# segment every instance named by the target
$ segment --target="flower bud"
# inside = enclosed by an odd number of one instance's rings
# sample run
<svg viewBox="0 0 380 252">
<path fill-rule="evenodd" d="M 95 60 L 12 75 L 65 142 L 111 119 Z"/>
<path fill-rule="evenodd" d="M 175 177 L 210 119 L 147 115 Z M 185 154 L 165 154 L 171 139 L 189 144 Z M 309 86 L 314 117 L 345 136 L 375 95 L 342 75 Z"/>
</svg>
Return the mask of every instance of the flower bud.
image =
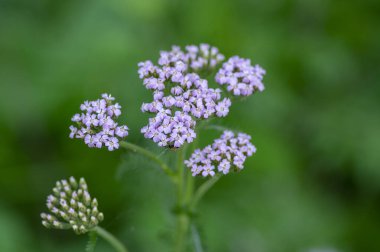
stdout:
<svg viewBox="0 0 380 252">
<path fill-rule="evenodd" d="M 104 220 L 104 217 L 103 213 L 99 213 L 97 217 L 99 221 L 100 222 Z"/>
<path fill-rule="evenodd" d="M 50 223 L 44 220 L 42 221 L 42 225 L 46 227 L 47 228 L 51 228 L 51 227 Z"/>
<path fill-rule="evenodd" d="M 69 180 L 71 185 L 73 189 L 76 189 L 78 186 L 78 184 L 75 178 L 74 177 L 70 177 Z"/>
<path fill-rule="evenodd" d="M 53 189 L 53 194 L 47 197 L 47 207 L 52 214 L 41 213 L 42 225 L 48 228 L 64 229 L 71 228 L 77 234 L 82 234 L 87 232 L 96 226 L 104 219 L 103 214 L 99 212 L 97 208 L 98 204 L 97 199 L 92 199 L 87 186 L 86 181 L 82 178 L 80 179 L 78 184 L 74 177 L 70 177 L 70 179 L 58 181 Z"/>
<path fill-rule="evenodd" d="M 95 197 L 92 201 L 91 206 L 93 207 L 97 207 L 98 205 L 97 199 Z"/>
</svg>

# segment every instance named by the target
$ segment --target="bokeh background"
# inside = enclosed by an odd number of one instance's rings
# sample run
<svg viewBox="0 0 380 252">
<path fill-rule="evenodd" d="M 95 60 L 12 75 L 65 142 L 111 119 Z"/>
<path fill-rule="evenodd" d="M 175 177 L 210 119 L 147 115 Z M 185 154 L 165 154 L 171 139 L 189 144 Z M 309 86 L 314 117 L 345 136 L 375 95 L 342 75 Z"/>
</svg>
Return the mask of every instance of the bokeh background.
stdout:
<svg viewBox="0 0 380 252">
<path fill-rule="evenodd" d="M 131 128 L 129 141 L 143 145 L 171 161 L 172 152 L 163 152 L 144 139 L 139 131 L 148 118 L 139 111 L 141 103 L 150 99 L 150 94 L 142 85 L 137 74 L 137 62 L 148 59 L 157 60 L 159 50 L 169 50 L 172 45 L 198 44 L 204 42 L 217 46 L 227 57 L 237 55 L 251 59 L 267 70 L 265 91 L 239 103 L 234 103 L 230 115 L 217 123 L 251 134 L 258 153 L 249 159 L 243 172 L 223 177 L 205 197 L 200 207 L 197 222 L 205 251 L 270 252 L 347 252 L 380 251 L 380 64 L 380 3 L 376 0 L 347 1 L 309 0 L 274 0 L 260 1 L 238 0 L 201 0 L 185 1 L 163 0 L 85 0 L 81 1 L 25 0 L 0 0 L 0 252 L 83 251 L 87 240 L 86 236 L 77 236 L 72 232 L 44 229 L 40 223 L 39 213 L 46 210 L 45 200 L 56 180 L 72 175 L 86 177 L 92 194 L 97 196 L 105 216 L 104 227 L 113 232 L 133 251 L 169 251 L 168 237 L 174 225 L 171 215 L 174 191 L 169 182 L 154 165 L 137 156 L 128 155 L 122 150 L 111 152 L 87 148 L 83 143 L 68 139 L 70 119 L 84 99 L 96 99 L 103 92 L 112 93 L 123 107 L 123 121 Z M 201 136 L 202 145 L 210 143 L 219 132 L 204 131 Z M 113 251 L 108 245 L 100 240 L 96 251 Z"/>
</svg>

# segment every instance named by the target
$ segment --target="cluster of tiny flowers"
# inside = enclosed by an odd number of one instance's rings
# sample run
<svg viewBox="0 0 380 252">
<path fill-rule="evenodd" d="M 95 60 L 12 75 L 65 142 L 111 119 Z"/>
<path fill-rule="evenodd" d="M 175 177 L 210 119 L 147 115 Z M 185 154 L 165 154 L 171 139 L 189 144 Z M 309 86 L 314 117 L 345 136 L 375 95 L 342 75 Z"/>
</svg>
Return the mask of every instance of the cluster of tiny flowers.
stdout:
<svg viewBox="0 0 380 252">
<path fill-rule="evenodd" d="M 207 44 L 200 44 L 199 46 L 189 45 L 185 47 L 185 52 L 183 52 L 179 46 L 173 46 L 171 51 L 160 51 L 160 58 L 158 62 L 160 66 L 175 65 L 179 61 L 185 63 L 186 68 L 191 68 L 188 70 L 193 71 L 210 70 L 216 67 L 218 64 L 224 60 L 224 55 L 222 55 L 216 47 L 211 46 Z"/>
<path fill-rule="evenodd" d="M 77 123 L 77 126 L 70 126 L 71 133 L 70 134 L 70 138 L 76 138 L 83 139 L 88 146 L 92 148 L 100 148 L 103 146 L 107 147 L 109 151 L 112 151 L 119 148 L 119 141 L 127 136 L 128 136 L 128 127 L 124 125 L 120 126 L 115 121 L 121 114 L 121 107 L 118 103 L 112 104 L 115 98 L 107 94 L 103 94 L 101 99 L 94 101 L 85 101 L 80 107 L 82 113 L 73 115 L 72 121 Z"/>
<path fill-rule="evenodd" d="M 214 116 L 219 117 L 223 117 L 228 114 L 231 103 L 228 98 L 222 99 L 220 89 L 209 88 L 207 80 L 201 78 L 195 71 L 213 68 L 224 58 L 215 47 L 211 47 L 203 43 L 199 47 L 195 46 L 187 46 L 185 53 L 178 47 L 174 46 L 170 52 L 161 51 L 157 67 L 150 61 L 139 63 L 139 75 L 143 82 L 146 88 L 153 91 L 153 101 L 149 103 L 144 103 L 141 108 L 142 111 L 157 114 L 149 120 L 149 124 L 141 129 L 145 137 L 151 139 L 155 142 L 164 147 L 177 148 L 181 147 L 185 142 L 191 143 L 195 135 L 194 128 L 196 124 L 196 119 L 206 119 Z"/>
<path fill-rule="evenodd" d="M 82 234 L 87 232 L 96 226 L 104 219 L 103 213 L 98 211 L 98 203 L 96 198 L 91 199 L 86 182 L 82 177 L 78 183 L 73 177 L 70 177 L 69 181 L 65 180 L 58 181 L 53 189 L 53 194 L 48 196 L 46 205 L 51 214 L 41 213 L 42 223 L 46 228 L 67 229 L 72 228 L 76 234 Z"/>
<path fill-rule="evenodd" d="M 195 121 L 187 114 L 183 112 L 176 111 L 172 117 L 170 110 L 164 110 L 157 113 L 155 117 L 149 119 L 149 125 L 145 126 L 141 130 L 145 137 L 151 139 L 155 142 L 162 147 L 168 147 L 166 146 L 177 148 L 181 147 L 185 142 L 191 143 L 196 136 L 196 135 L 193 129 L 195 125 Z"/>
<path fill-rule="evenodd" d="M 238 133 L 236 137 L 232 131 L 225 131 L 220 138 L 215 140 L 213 144 L 206 147 L 202 150 L 196 149 L 189 159 L 185 161 L 186 166 L 190 168 L 193 176 L 200 175 L 205 177 L 210 176 L 214 176 L 217 172 L 225 174 L 229 173 L 231 171 L 238 171 L 244 168 L 244 163 L 247 157 L 256 152 L 256 147 L 250 143 L 251 138 L 249 135 L 242 133 Z"/>
<path fill-rule="evenodd" d="M 241 58 L 237 56 L 232 57 L 226 62 L 223 65 L 216 75 L 215 79 L 218 84 L 227 86 L 227 90 L 232 93 L 236 96 L 248 96 L 256 91 L 260 91 L 260 92 L 264 90 L 264 85 L 262 81 L 265 74 L 265 70 L 258 65 L 252 66 L 250 60 Z"/>
</svg>

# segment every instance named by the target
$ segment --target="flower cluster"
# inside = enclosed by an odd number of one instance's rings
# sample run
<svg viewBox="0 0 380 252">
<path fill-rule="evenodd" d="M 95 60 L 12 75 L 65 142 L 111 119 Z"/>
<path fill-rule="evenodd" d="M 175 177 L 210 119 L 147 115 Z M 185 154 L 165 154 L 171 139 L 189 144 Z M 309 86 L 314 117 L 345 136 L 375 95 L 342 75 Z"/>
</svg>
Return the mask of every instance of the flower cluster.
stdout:
<svg viewBox="0 0 380 252">
<path fill-rule="evenodd" d="M 82 234 L 87 232 L 96 226 L 104 219 L 103 213 L 99 212 L 96 198 L 92 199 L 88 191 L 88 186 L 83 178 L 79 179 L 79 184 L 74 177 L 70 177 L 69 181 L 65 180 L 58 181 L 53 189 L 53 194 L 47 197 L 47 207 L 52 214 L 42 213 L 41 216 L 43 225 L 48 228 L 65 229 L 73 229 L 76 234 Z"/>
<path fill-rule="evenodd" d="M 193 71 L 210 70 L 216 67 L 218 63 L 222 62 L 224 59 L 224 55 L 220 54 L 218 48 L 214 47 L 207 44 L 200 44 L 199 46 L 191 45 L 185 47 L 185 53 L 177 46 L 173 46 L 171 51 L 160 51 L 160 57 L 158 62 L 160 66 L 174 65 L 180 61 L 184 63 L 187 71 Z"/>
<path fill-rule="evenodd" d="M 242 133 L 237 134 L 237 136 L 231 131 L 225 131 L 220 138 L 215 140 L 213 144 L 206 147 L 202 150 L 196 149 L 189 159 L 185 161 L 186 166 L 190 168 L 193 176 L 200 175 L 205 176 L 215 176 L 216 171 L 225 174 L 229 173 L 231 171 L 238 171 L 244 168 L 244 163 L 246 158 L 256 152 L 255 146 L 251 144 L 249 135 Z"/>
<path fill-rule="evenodd" d="M 226 62 L 223 65 L 216 75 L 215 79 L 218 84 L 227 86 L 227 90 L 232 93 L 236 96 L 248 96 L 256 91 L 260 91 L 260 92 L 264 90 L 264 85 L 262 81 L 265 74 L 265 70 L 258 65 L 252 66 L 250 60 L 241 58 L 237 56 L 232 57 Z"/>
<path fill-rule="evenodd" d="M 178 47 L 174 46 L 170 52 L 162 51 L 158 62 L 159 66 L 155 66 L 151 61 L 142 62 L 138 64 L 139 68 L 138 72 L 146 88 L 153 91 L 153 101 L 149 103 L 144 103 L 141 108 L 143 112 L 147 112 L 157 114 L 149 120 L 149 124 L 141 129 L 145 137 L 151 139 L 155 142 L 164 147 L 177 148 L 181 147 L 184 142 L 191 142 L 195 136 L 194 128 L 196 124 L 196 119 L 206 119 L 214 116 L 219 117 L 223 117 L 228 114 L 231 103 L 228 98 L 222 99 L 220 89 L 209 88 L 207 80 L 201 78 L 195 71 L 215 68 L 214 67 L 225 57 L 219 53 L 217 49 L 206 44 L 201 44 L 199 47 L 195 46 L 187 46 L 185 53 Z"/>
<path fill-rule="evenodd" d="M 82 113 L 73 115 L 72 121 L 77 123 L 77 126 L 70 126 L 71 133 L 70 134 L 70 138 L 76 138 L 83 139 L 86 144 L 90 147 L 100 148 L 103 146 L 107 147 L 109 151 L 119 148 L 119 140 L 126 137 L 128 134 L 128 127 L 124 125 L 120 126 L 115 121 L 121 114 L 121 107 L 118 103 L 112 104 L 115 98 L 107 94 L 103 94 L 101 99 L 94 101 L 85 101 L 80 107 Z"/>
<path fill-rule="evenodd" d="M 196 135 L 193 129 L 195 125 L 195 121 L 187 114 L 183 112 L 176 111 L 173 117 L 170 110 L 164 110 L 159 112 L 155 117 L 149 119 L 149 125 L 145 126 L 141 130 L 145 137 L 151 139 L 159 145 L 159 146 L 164 147 L 168 146 L 170 147 L 179 148 L 186 142 L 190 143 L 196 136 Z"/>
</svg>

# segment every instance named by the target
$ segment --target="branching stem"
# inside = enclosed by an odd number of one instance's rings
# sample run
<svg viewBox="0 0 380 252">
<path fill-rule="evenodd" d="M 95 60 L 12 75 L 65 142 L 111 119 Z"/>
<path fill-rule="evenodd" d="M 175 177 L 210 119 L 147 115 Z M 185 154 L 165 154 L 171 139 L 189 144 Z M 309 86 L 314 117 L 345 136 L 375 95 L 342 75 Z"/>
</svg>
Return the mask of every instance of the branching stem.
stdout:
<svg viewBox="0 0 380 252">
<path fill-rule="evenodd" d="M 128 252 L 127 248 L 114 236 L 110 233 L 104 229 L 98 226 L 93 229 L 100 237 L 101 237 L 105 240 L 118 252 Z"/>
<path fill-rule="evenodd" d="M 119 145 L 126 149 L 130 150 L 136 153 L 138 153 L 144 156 L 157 163 L 161 168 L 166 175 L 168 175 L 171 180 L 175 183 L 177 183 L 178 182 L 176 174 L 169 168 L 169 166 L 156 155 L 153 153 L 141 147 L 131 143 L 125 141 L 121 141 Z"/>
<path fill-rule="evenodd" d="M 215 176 L 209 179 L 200 186 L 199 187 L 196 191 L 192 200 L 189 207 L 191 211 L 194 211 L 198 203 L 208 190 L 219 180 L 221 176 L 220 174 L 216 174 Z"/>
</svg>

